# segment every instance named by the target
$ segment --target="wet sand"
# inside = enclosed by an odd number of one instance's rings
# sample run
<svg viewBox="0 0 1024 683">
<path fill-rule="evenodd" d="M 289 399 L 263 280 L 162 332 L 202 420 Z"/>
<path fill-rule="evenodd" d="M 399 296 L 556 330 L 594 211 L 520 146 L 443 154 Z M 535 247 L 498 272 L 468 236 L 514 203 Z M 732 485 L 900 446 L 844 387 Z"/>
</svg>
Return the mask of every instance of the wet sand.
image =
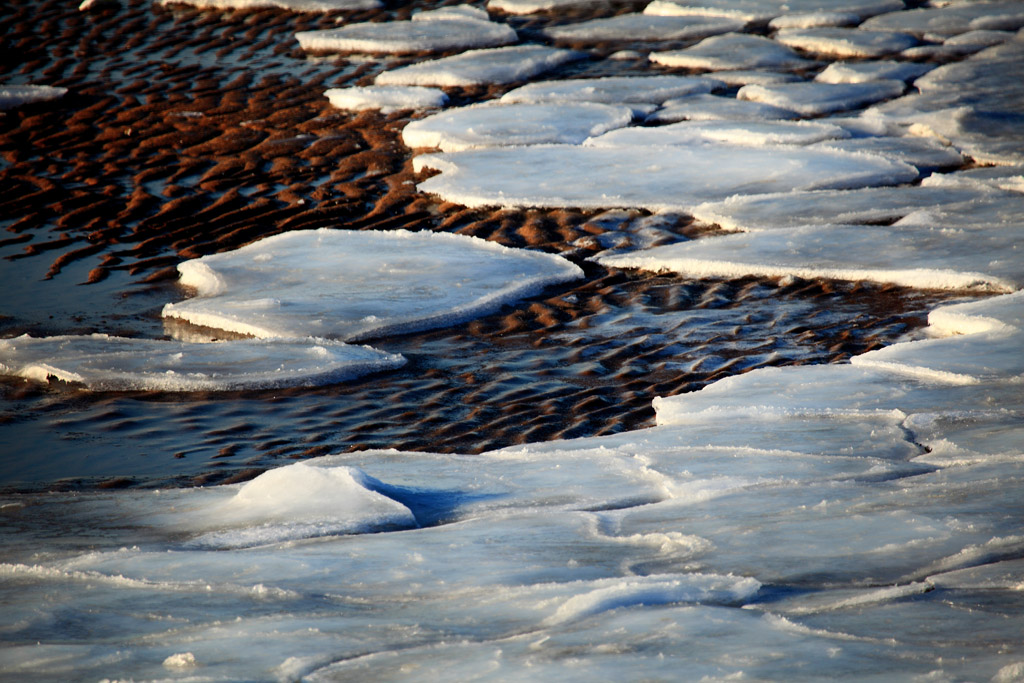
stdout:
<svg viewBox="0 0 1024 683">
<path fill-rule="evenodd" d="M 414 192 L 418 177 L 399 135 L 411 113 L 349 113 L 332 108 L 322 94 L 325 88 L 368 83 L 383 68 L 416 58 L 353 62 L 341 57 L 306 58 L 292 38 L 294 31 L 330 27 L 342 16 L 348 21 L 406 17 L 411 9 L 320 15 L 276 11 L 208 12 L 136 2 L 79 13 L 73 4 L 51 1 L 1 11 L 0 26 L 11 49 L 0 67 L 0 80 L 65 86 L 70 93 L 60 102 L 27 106 L 0 114 L 0 258 L 45 261 L 47 275 L 76 296 L 118 274 L 130 277 L 124 292 L 155 285 L 180 298 L 174 267 L 184 259 L 225 251 L 279 232 L 320 227 L 449 231 L 564 255 L 585 268 L 588 278 L 460 327 L 374 341 L 374 346 L 409 356 L 410 364 L 400 371 L 313 390 L 204 394 L 92 394 L 73 387 L 0 380 L 0 425 L 17 451 L 38 448 L 41 433 L 69 453 L 33 470 L 4 468 L 0 489 L 214 483 L 246 478 L 288 459 L 369 448 L 475 453 L 508 444 L 618 432 L 652 424 L 651 398 L 697 389 L 716 379 L 766 365 L 836 362 L 889 343 L 923 322 L 928 307 L 949 296 L 878 285 L 756 279 L 708 281 L 609 270 L 584 260 L 599 250 L 599 236 L 610 229 L 597 211 L 471 210 Z M 59 333 L 60 323 L 0 317 L 0 335 Z M 629 61 L 576 64 L 557 75 L 629 73 L 640 65 Z M 506 88 L 451 90 L 455 104 L 491 96 Z M 672 229 L 680 236 L 700 237 L 711 230 L 683 220 Z M 527 35 L 553 20 L 533 17 L 511 21 Z M 87 317 L 74 323 L 74 332 L 116 332 Z M 141 314 L 140 330 L 158 325 L 159 307 Z M 614 13 L 590 8 L 585 16 Z M 629 45 L 606 45 L 601 54 Z"/>
</svg>

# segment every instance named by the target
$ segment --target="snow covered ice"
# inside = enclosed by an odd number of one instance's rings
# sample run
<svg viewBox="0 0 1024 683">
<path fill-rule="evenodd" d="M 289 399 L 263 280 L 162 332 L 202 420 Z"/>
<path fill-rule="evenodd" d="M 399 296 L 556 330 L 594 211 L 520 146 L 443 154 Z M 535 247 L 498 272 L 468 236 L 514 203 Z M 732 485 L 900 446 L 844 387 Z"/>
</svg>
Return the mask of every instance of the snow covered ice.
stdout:
<svg viewBox="0 0 1024 683">
<path fill-rule="evenodd" d="M 298 32 L 294 35 L 302 48 L 308 51 L 335 51 L 398 54 L 420 52 L 438 52 L 447 50 L 492 47 L 510 44 L 518 40 L 516 32 L 510 26 L 490 21 L 485 11 L 469 6 L 416 13 L 410 21 L 378 22 L 350 24 L 334 29 Z"/>
<path fill-rule="evenodd" d="M 571 41 L 577 43 L 611 41 L 669 41 L 697 39 L 743 29 L 743 22 L 727 18 L 692 16 L 662 16 L 642 14 L 626 14 L 613 17 L 554 27 L 545 30 L 544 35 L 556 41 Z"/>
<path fill-rule="evenodd" d="M 324 12 L 340 10 L 361 10 L 379 8 L 382 4 L 379 0 L 158 0 L 159 4 L 169 6 L 180 4 L 192 5 L 204 9 L 229 9 L 250 10 L 268 8 L 273 8 L 303 12 Z"/>
<path fill-rule="evenodd" d="M 655 0 L 643 16 L 720 17 L 805 37 L 896 32 L 932 47 L 992 44 L 943 64 L 905 61 L 906 54 L 837 63 L 834 50 L 814 48 L 827 68 L 768 38 L 750 35 L 710 37 L 689 49 L 655 52 L 643 75 L 680 65 L 709 74 L 609 77 L 600 58 L 538 45 L 486 49 L 383 71 L 373 86 L 327 91 L 338 108 L 440 108 L 439 92 L 410 86 L 521 85 L 442 113 L 415 116 L 403 132 L 408 146 L 441 146 L 443 153 L 412 153 L 419 191 L 468 207 L 546 207 L 608 211 L 606 225 L 693 219 L 735 233 L 600 254 L 587 268 L 670 270 L 691 277 L 867 280 L 949 292 L 949 301 L 930 310 L 926 326 L 842 364 L 764 367 L 713 382 L 701 390 L 653 399 L 654 427 L 588 438 L 522 444 L 475 455 L 378 449 L 338 453 L 268 470 L 246 482 L 207 487 L 0 494 L 0 600 L 5 605 L 0 670 L 23 679 L 354 680 L 1020 680 L 1024 672 L 1024 551 L 1020 493 L 1024 484 L 1024 175 L 1020 38 L 971 31 L 1015 31 L 1024 24 L 1021 2 L 952 2 L 903 11 L 901 2 Z M 0 341 L 2 371 L 111 389 L 236 388 L 312 383 L 343 373 L 397 367 L 403 358 L 337 340 L 375 339 L 464 320 L 584 274 L 566 259 L 451 234 L 317 230 L 286 233 L 180 265 L 181 281 L 195 296 L 165 306 L 164 316 L 263 338 L 208 344 L 95 336 L 19 337 Z M 509 14 L 581 5 L 577 0 L 491 0 L 489 7 Z M 720 70 L 776 69 L 799 82 L 776 82 L 764 72 L 730 77 Z M 582 71 L 541 82 L 536 76 L 576 60 Z M 617 327 L 574 334 L 642 334 Z M 569 25 L 590 33 L 611 22 Z"/>
<path fill-rule="evenodd" d="M 325 384 L 398 367 L 406 363 L 404 358 L 365 347 L 314 339 L 254 340 L 212 344 L 121 338 L 95 333 L 90 336 L 64 336 L 37 338 L 26 336 L 0 340 L 0 372 L 45 382 L 50 377 L 63 381 L 82 384 L 93 390 L 145 390 L 168 391 L 230 390 Z"/>
<path fill-rule="evenodd" d="M 524 145 L 548 143 L 564 143 L 577 144 L 592 136 L 629 125 L 633 118 L 632 108 L 590 102 L 559 104 L 514 104 L 491 106 L 487 104 L 450 110 L 408 123 L 403 132 L 403 141 L 411 148 L 436 147 L 444 151 L 456 151 L 479 147 Z"/>
<path fill-rule="evenodd" d="M 910 35 L 896 32 L 874 31 L 843 28 L 810 28 L 806 29 L 781 29 L 775 35 L 773 39 L 784 45 L 820 55 L 825 55 L 842 58 L 876 58 L 897 53 L 917 45 L 917 39 Z"/>
<path fill-rule="evenodd" d="M 376 85 L 413 85 L 446 87 L 480 85 L 494 83 L 508 83 L 525 80 L 584 57 L 583 53 L 534 45 L 524 45 L 490 49 L 472 50 L 454 56 L 417 63 L 381 73 L 375 80 Z"/>
<path fill-rule="evenodd" d="M 67 93 L 67 89 L 62 87 L 41 85 L 2 85 L 0 89 L 0 111 L 35 102 L 46 102 L 60 99 Z"/>
<path fill-rule="evenodd" d="M 455 324 L 498 309 L 502 304 L 538 293 L 546 286 L 582 277 L 579 268 L 557 256 L 503 247 L 495 243 L 458 235 L 399 231 L 365 232 L 324 229 L 283 233 L 239 249 L 180 263 L 181 284 L 195 289 L 196 297 L 164 306 L 163 315 L 197 325 L 259 337 L 332 337 L 349 341 Z"/>
</svg>

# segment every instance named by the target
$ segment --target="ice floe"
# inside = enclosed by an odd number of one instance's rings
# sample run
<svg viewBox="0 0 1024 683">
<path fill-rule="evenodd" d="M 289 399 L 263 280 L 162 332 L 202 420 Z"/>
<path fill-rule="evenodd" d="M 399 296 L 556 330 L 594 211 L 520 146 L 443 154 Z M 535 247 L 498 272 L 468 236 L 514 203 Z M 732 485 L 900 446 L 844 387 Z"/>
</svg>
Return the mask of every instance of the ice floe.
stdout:
<svg viewBox="0 0 1024 683">
<path fill-rule="evenodd" d="M 624 0 L 488 0 L 487 5 L 488 9 L 501 11 L 510 14 L 530 14 L 540 12 L 547 12 L 575 8 L 585 7 L 589 5 L 595 6 L 620 4 Z"/>
<path fill-rule="evenodd" d="M 734 120 L 743 121 L 763 121 L 797 119 L 799 115 L 792 110 L 752 101 L 739 100 L 735 98 L 711 95 L 696 95 L 667 101 L 662 108 L 651 113 L 645 120 L 649 123 L 668 123 L 687 120 L 698 121 Z"/>
<path fill-rule="evenodd" d="M 525 80 L 585 57 L 583 53 L 534 45 L 525 45 L 467 51 L 458 55 L 413 64 L 381 73 L 375 80 L 376 85 L 412 85 L 444 87 L 481 85 L 493 83 L 509 83 Z"/>
<path fill-rule="evenodd" d="M 633 118 L 632 109 L 591 102 L 577 102 L 560 104 L 527 104 L 479 105 L 446 111 L 409 123 L 403 131 L 403 141 L 411 148 L 436 147 L 447 152 L 479 147 L 525 145 L 548 143 L 562 143 L 577 144 L 589 137 L 629 125 Z"/>
<path fill-rule="evenodd" d="M 997 0 L 993 2 L 959 2 L 940 7 L 925 7 L 899 12 L 890 13 L 868 19 L 860 26 L 865 29 L 897 31 L 910 33 L 920 36 L 948 37 L 978 29 L 999 30 L 1016 30 L 1024 26 L 1024 7 L 1015 0 Z"/>
<path fill-rule="evenodd" d="M 714 78 L 662 75 L 654 76 L 588 78 L 565 80 L 536 81 L 512 90 L 500 98 L 501 103 L 533 103 L 596 102 L 606 104 L 644 105 L 659 105 L 670 99 L 701 93 L 707 93 L 724 88 L 724 83 Z"/>
<path fill-rule="evenodd" d="M 819 55 L 843 58 L 876 58 L 897 53 L 917 45 L 917 39 L 908 34 L 896 32 L 862 30 L 858 28 L 848 28 L 835 27 L 831 28 L 787 29 L 778 30 L 773 39 L 784 45 Z"/>
<path fill-rule="evenodd" d="M 354 110 L 375 109 L 385 114 L 404 109 L 425 109 L 440 108 L 446 105 L 448 101 L 447 95 L 439 89 L 416 86 L 365 86 L 361 87 L 333 88 L 323 92 L 332 105 L 341 109 Z"/>
<path fill-rule="evenodd" d="M 655 0 L 647 6 L 646 12 L 668 15 L 694 15 L 734 17 L 750 22 L 768 22 L 777 17 L 791 14 L 800 15 L 841 12 L 853 14 L 862 19 L 878 14 L 905 9 L 901 0 L 868 0 L 864 2 L 838 2 L 830 0 Z"/>
<path fill-rule="evenodd" d="M 888 80 L 857 83 L 829 83 L 809 82 L 760 85 L 753 84 L 742 87 L 737 94 L 737 99 L 754 101 L 794 111 L 804 116 L 813 116 L 856 109 L 882 100 L 891 99 L 902 95 L 906 87 L 902 81 Z"/>
<path fill-rule="evenodd" d="M 456 49 L 482 48 L 506 45 L 519 40 L 515 30 L 505 24 L 492 22 L 485 11 L 470 5 L 416 13 L 407 21 L 356 23 L 331 29 L 296 32 L 295 36 L 302 48 L 306 51 L 384 53 L 397 54 L 419 52 L 437 52 Z"/>
<path fill-rule="evenodd" d="M 253 389 L 317 385 L 337 382 L 373 372 L 393 369 L 405 363 L 405 358 L 366 347 L 313 339 L 247 340 L 211 344 L 126 338 L 95 334 L 90 336 L 22 337 L 0 340 L 0 373 L 41 381 L 51 378 L 84 386 L 96 391 L 185 391 Z"/>
<path fill-rule="evenodd" d="M 823 141 L 818 146 L 852 152 L 864 152 L 876 154 L 907 163 L 918 168 L 923 174 L 956 168 L 964 164 L 965 160 L 957 150 L 932 138 L 900 137 L 864 137 L 851 139 Z"/>
<path fill-rule="evenodd" d="M 552 40 L 579 43 L 611 41 L 668 41 L 692 40 L 743 29 L 744 22 L 728 18 L 693 16 L 662 16 L 642 14 L 626 14 L 543 29 L 543 34 Z"/>
<path fill-rule="evenodd" d="M 282 9 L 300 12 L 323 12 L 343 10 L 363 10 L 380 8 L 384 4 L 378 0 L 158 0 L 159 4 L 165 6 L 177 4 L 185 4 L 194 6 L 204 9 L 233 9 L 248 10 L 268 8 Z"/>
<path fill-rule="evenodd" d="M 861 16 L 852 12 L 834 11 L 820 11 L 796 14 L 786 14 L 776 17 L 769 22 L 769 28 L 776 30 L 783 29 L 793 29 L 827 27 L 838 27 L 851 26 L 861 23 Z"/>
<path fill-rule="evenodd" d="M 735 33 L 707 38 L 689 48 L 657 52 L 652 52 L 649 57 L 652 62 L 666 66 L 707 70 L 775 69 L 780 70 L 806 68 L 814 66 L 815 62 L 804 58 L 791 49 L 770 39 L 753 35 Z"/>
<path fill-rule="evenodd" d="M 1024 40 L 1014 40 L 983 50 L 960 62 L 941 66 L 918 78 L 913 84 L 920 91 L 870 108 L 869 113 L 909 127 L 915 134 L 936 136 L 950 142 L 979 163 L 1008 165 L 1024 163 L 1024 81 L 1016 77 L 1024 54 Z"/>
<path fill-rule="evenodd" d="M 690 145 L 713 142 L 752 146 L 787 144 L 804 145 L 822 141 L 849 137 L 849 133 L 841 127 L 822 122 L 796 121 L 765 121 L 755 122 L 717 121 L 686 121 L 657 127 L 635 127 L 613 131 L 586 141 L 587 146 L 602 147 L 651 146 L 664 145 Z"/>
<path fill-rule="evenodd" d="M 917 177 L 917 170 L 905 164 L 870 155 L 785 146 L 749 148 L 723 144 L 694 147 L 681 146 L 605 147 L 550 145 L 515 148 L 491 148 L 452 153 L 422 155 L 413 159 L 416 171 L 431 167 L 442 172 L 420 184 L 418 189 L 467 206 L 612 208 L 627 207 L 686 212 L 703 199 L 727 197 L 738 192 L 758 193 L 831 188 L 847 188 L 907 182 Z"/>
<path fill-rule="evenodd" d="M 823 83 L 857 83 L 881 80 L 900 80 L 906 82 L 912 81 L 936 67 L 934 64 L 926 64 L 885 60 L 873 61 L 837 62 L 830 64 L 813 79 Z"/>
<path fill-rule="evenodd" d="M 538 292 L 546 286 L 583 277 L 579 268 L 557 256 L 505 247 L 479 239 L 444 233 L 393 231 L 383 232 L 321 229 L 285 233 L 256 242 L 240 249 L 180 263 L 181 284 L 196 291 L 196 297 L 164 306 L 163 317 L 183 320 L 192 324 L 259 337 L 335 337 L 347 341 L 454 324 L 498 309 L 501 305 Z"/>
<path fill-rule="evenodd" d="M 67 92 L 67 88 L 54 86 L 38 85 L 1 85 L 0 90 L 0 111 L 10 109 L 30 103 L 53 101 L 62 98 Z"/>
</svg>

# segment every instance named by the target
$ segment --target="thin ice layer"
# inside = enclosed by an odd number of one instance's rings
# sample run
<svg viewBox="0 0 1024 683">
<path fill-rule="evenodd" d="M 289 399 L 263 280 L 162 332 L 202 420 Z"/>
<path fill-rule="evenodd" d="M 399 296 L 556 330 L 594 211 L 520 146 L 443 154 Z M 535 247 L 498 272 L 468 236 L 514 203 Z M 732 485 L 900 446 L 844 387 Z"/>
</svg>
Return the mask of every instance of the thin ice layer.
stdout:
<svg viewBox="0 0 1024 683">
<path fill-rule="evenodd" d="M 359 10 L 376 9 L 383 6 L 380 0 L 158 0 L 160 5 L 186 4 L 206 9 L 230 9 L 251 10 L 267 8 L 272 8 L 303 12 L 325 12 L 343 10 Z"/>
<path fill-rule="evenodd" d="M 618 16 L 547 28 L 541 32 L 552 40 L 570 41 L 576 43 L 613 41 L 653 41 L 694 40 L 742 29 L 745 22 L 727 18 L 691 16 L 655 16 L 643 14 L 626 14 Z"/>
<path fill-rule="evenodd" d="M 67 92 L 67 88 L 54 86 L 38 85 L 5 85 L 0 87 L 0 111 L 14 108 L 25 104 L 57 100 L 64 96 Z"/>
<path fill-rule="evenodd" d="M 825 27 L 826 28 L 786 29 L 779 30 L 774 37 L 776 41 L 790 47 L 821 55 L 842 58 L 876 58 L 900 52 L 918 44 L 917 39 L 908 34 L 889 31 L 872 31 L 855 28 Z"/>
<path fill-rule="evenodd" d="M 678 123 L 656 127 L 635 127 L 616 130 L 586 141 L 586 145 L 596 147 L 617 147 L 663 145 L 690 145 L 712 143 L 726 143 L 753 147 L 778 144 L 801 145 L 847 137 L 849 133 L 840 127 L 821 122 L 797 121 L 761 121 L 747 122 L 725 121 L 685 121 Z"/>
<path fill-rule="evenodd" d="M 418 63 L 381 73 L 375 79 L 376 85 L 413 85 L 447 87 L 458 87 L 523 81 L 584 57 L 583 53 L 534 45 L 525 45 L 468 51 L 458 55 Z"/>
<path fill-rule="evenodd" d="M 480 147 L 558 143 L 577 144 L 589 137 L 629 125 L 633 118 L 632 109 L 589 102 L 559 104 L 536 104 L 480 105 L 450 110 L 408 123 L 403 132 L 403 141 L 411 148 L 436 147 L 448 152 Z"/>
<path fill-rule="evenodd" d="M 714 121 L 719 120 L 742 121 L 766 121 L 796 119 L 799 115 L 791 110 L 762 103 L 735 99 L 736 98 L 702 94 L 666 101 L 662 108 L 652 113 L 644 120 L 648 123 L 668 123 L 687 120 L 694 121 Z"/>
<path fill-rule="evenodd" d="M 261 240 L 234 251 L 207 256 L 179 264 L 180 284 L 196 289 L 197 297 L 164 306 L 163 317 L 180 319 L 193 324 L 260 337 L 334 337 L 348 341 L 455 324 L 492 311 L 509 302 L 535 294 L 546 286 L 583 277 L 579 268 L 557 256 L 508 248 L 480 239 L 444 233 L 393 231 L 386 232 L 321 229 L 286 233 Z"/>
<path fill-rule="evenodd" d="M 307 51 L 354 52 L 396 54 L 420 52 L 437 52 L 459 49 L 494 47 L 515 43 L 519 37 L 509 25 L 491 22 L 485 12 L 476 8 L 461 8 L 459 12 L 448 10 L 422 12 L 414 15 L 410 21 L 374 22 L 350 24 L 332 29 L 296 32 L 295 36 L 302 48 Z"/>
<path fill-rule="evenodd" d="M 645 208 L 654 211 L 688 211 L 708 197 L 724 198 L 737 192 L 762 193 L 824 188 L 844 188 L 905 182 L 917 177 L 917 169 L 877 157 L 824 150 L 813 151 L 786 146 L 751 148 L 723 145 L 692 147 L 649 146 L 607 148 L 551 145 L 522 148 L 494 148 L 415 157 L 414 169 L 435 168 L 442 172 L 420 184 L 418 189 L 467 206 L 612 208 L 617 207 Z"/>
<path fill-rule="evenodd" d="M 126 338 L 96 334 L 89 336 L 64 336 L 37 338 L 26 336 L 0 340 L 0 373 L 46 382 L 50 378 L 80 384 L 97 391 L 211 391 L 322 385 L 341 381 L 369 373 L 393 369 L 405 365 L 404 357 L 369 348 L 316 339 L 246 340 L 210 344 Z"/>
<path fill-rule="evenodd" d="M 714 71 L 764 68 L 782 70 L 812 67 L 815 63 L 802 57 L 793 50 L 770 39 L 752 35 L 735 33 L 726 35 L 710 37 L 691 47 L 679 50 L 652 52 L 649 57 L 652 62 L 666 66 Z"/>
<path fill-rule="evenodd" d="M 989 384 L 995 382 L 1024 383 L 1024 333 L 1017 329 L 899 343 L 854 357 L 851 361 L 854 365 L 879 369 L 936 382 L 955 384 Z"/>
<path fill-rule="evenodd" d="M 365 87 L 329 88 L 324 94 L 333 106 L 341 109 L 354 110 L 375 109 L 385 114 L 404 109 L 423 109 L 440 108 L 446 105 L 448 101 L 447 95 L 439 89 L 416 86 L 363 86 Z"/>
<path fill-rule="evenodd" d="M 804 116 L 814 116 L 855 109 L 883 100 L 898 97 L 903 94 L 906 86 L 902 81 L 884 80 L 859 83 L 842 83 L 838 84 L 811 82 L 759 85 L 753 84 L 742 87 L 737 94 L 738 99 L 758 102 L 794 111 Z"/>
<path fill-rule="evenodd" d="M 942 306 L 931 311 L 928 318 L 930 331 L 935 334 L 950 336 L 996 331 L 1008 331 L 1008 327 L 1024 331 L 1024 291 L 1009 294 L 973 302 Z"/>
<path fill-rule="evenodd" d="M 663 246 L 635 253 L 598 257 L 598 261 L 609 266 L 639 268 L 655 272 L 670 271 L 693 277 L 791 276 L 848 280 L 868 280 L 926 289 L 976 289 L 982 291 L 1010 292 L 1024 285 L 1024 266 L 1004 257 L 1016 244 L 1015 236 L 999 229 L 950 232 L 939 228 L 892 226 L 829 225 L 779 229 L 770 231 L 740 234 Z"/>
<path fill-rule="evenodd" d="M 659 104 L 671 99 L 699 93 L 708 93 L 725 87 L 722 81 L 713 78 L 667 75 L 658 76 L 612 77 L 541 81 L 533 82 L 510 91 L 500 98 L 501 103 L 533 103 L 596 102 L 606 104 Z"/>
<path fill-rule="evenodd" d="M 855 14 L 862 19 L 880 13 L 901 10 L 905 7 L 900 0 L 868 0 L 852 3 L 833 0 L 654 0 L 644 12 L 666 15 L 697 15 L 734 17 L 750 22 L 768 22 L 776 17 L 788 14 L 803 14 L 827 11 L 839 11 Z"/>
</svg>

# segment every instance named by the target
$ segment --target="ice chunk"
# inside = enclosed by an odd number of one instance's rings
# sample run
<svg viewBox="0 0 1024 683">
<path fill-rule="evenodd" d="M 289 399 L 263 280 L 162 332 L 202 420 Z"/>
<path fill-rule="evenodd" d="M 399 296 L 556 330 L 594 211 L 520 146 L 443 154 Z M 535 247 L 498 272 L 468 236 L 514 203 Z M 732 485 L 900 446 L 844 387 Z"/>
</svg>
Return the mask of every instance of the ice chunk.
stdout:
<svg viewBox="0 0 1024 683">
<path fill-rule="evenodd" d="M 1024 329 L 1024 292 L 1017 292 L 979 301 L 939 307 L 931 311 L 928 318 L 930 333 L 941 335 L 959 335 L 995 331 L 1011 331 L 1007 328 Z"/>
<path fill-rule="evenodd" d="M 67 92 L 67 88 L 54 86 L 38 85 L 1 85 L 0 90 L 0 111 L 14 108 L 29 103 L 52 101 L 62 98 Z"/>
<path fill-rule="evenodd" d="M 922 378 L 931 381 L 959 384 L 972 384 L 998 382 L 1024 382 L 1024 334 L 1019 330 L 986 332 L 942 338 L 899 343 L 851 358 L 853 364 Z"/>
<path fill-rule="evenodd" d="M 500 98 L 501 103 L 532 103 L 595 102 L 607 104 L 660 104 L 670 99 L 698 93 L 708 93 L 724 87 L 722 82 L 713 78 L 667 75 L 653 76 L 589 78 L 581 79 L 541 81 L 528 84 L 510 91 Z"/>
<path fill-rule="evenodd" d="M 599 147 L 642 145 L 690 145 L 714 142 L 751 146 L 786 144 L 802 145 L 850 136 L 843 128 L 820 122 L 764 121 L 754 122 L 716 121 L 685 121 L 680 123 L 657 127 L 635 127 L 613 131 L 586 141 L 585 145 Z"/>
<path fill-rule="evenodd" d="M 957 150 L 932 138 L 898 137 L 866 137 L 853 139 L 824 141 L 814 146 L 853 152 L 863 152 L 880 155 L 892 159 L 904 162 L 916 167 L 926 174 L 937 170 L 954 168 L 964 164 L 965 160 Z"/>
<path fill-rule="evenodd" d="M 791 110 L 755 102 L 739 100 L 731 97 L 722 97 L 711 95 L 695 95 L 664 102 L 663 108 L 652 113 L 645 120 L 649 123 L 668 123 L 687 120 L 698 121 L 732 120 L 737 121 L 764 121 L 794 119 L 799 115 Z"/>
<path fill-rule="evenodd" d="M 384 6 L 380 0 L 157 0 L 160 5 L 186 4 L 205 9 L 229 9 L 252 10 L 266 8 L 272 8 L 303 12 L 325 12 L 343 10 L 357 10 L 376 9 Z"/>
<path fill-rule="evenodd" d="M 879 13 L 901 10 L 905 7 L 900 0 L 865 0 L 861 2 L 839 2 L 831 0 L 655 0 L 647 6 L 645 12 L 667 15 L 698 15 L 735 17 L 751 22 L 768 22 L 778 16 L 789 14 L 802 14 L 826 12 L 841 12 L 854 14 L 860 18 L 865 18 Z"/>
<path fill-rule="evenodd" d="M 232 498 L 188 518 L 186 527 L 201 532 L 191 543 L 196 546 L 218 548 L 240 548 L 318 536 L 359 533 L 417 527 L 416 520 L 406 506 L 378 492 L 382 483 L 354 467 L 322 467 L 301 462 L 271 470 L 240 486 Z"/>
<path fill-rule="evenodd" d="M 89 336 L 62 336 L 43 338 L 25 336 L 0 340 L 0 373 L 44 381 L 51 377 L 64 381 L 83 384 L 90 389 L 102 391 L 144 390 L 155 391 L 212 391 L 321 385 L 336 382 L 369 373 L 397 368 L 405 363 L 405 358 L 366 347 L 313 339 L 245 340 L 210 344 L 126 338 L 96 334 Z"/>
<path fill-rule="evenodd" d="M 984 50 L 961 62 L 941 66 L 917 79 L 914 84 L 921 91 L 874 107 L 870 113 L 910 126 L 915 134 L 932 135 L 951 142 L 980 163 L 1011 165 L 1024 163 L 1024 83 L 1016 75 L 1024 58 L 1024 40 L 1014 40 Z"/>
<path fill-rule="evenodd" d="M 437 52 L 458 49 L 494 47 L 517 42 L 517 33 L 510 26 L 489 21 L 485 12 L 448 11 L 431 11 L 415 14 L 410 21 L 376 22 L 351 24 L 331 29 L 296 32 L 295 36 L 302 48 L 307 51 L 355 52 L 400 54 L 418 52 Z"/>
<path fill-rule="evenodd" d="M 975 214 L 986 224 L 1012 225 L 1014 213 L 1024 210 L 1024 201 L 1012 193 L 976 186 L 928 184 L 929 180 L 943 176 L 933 176 L 921 186 L 890 188 L 869 188 L 847 191 L 806 192 L 772 195 L 731 197 L 723 201 L 703 203 L 694 209 L 694 215 L 698 220 L 730 230 L 760 230 L 816 224 L 892 223 L 923 209 L 968 217 Z"/>
<path fill-rule="evenodd" d="M 797 69 L 813 66 L 814 62 L 803 58 L 789 48 L 770 39 L 758 36 L 739 33 L 710 37 L 689 48 L 651 53 L 649 57 L 651 61 L 665 66 L 707 70 L 711 71 L 761 68 L 778 69 Z"/>
<path fill-rule="evenodd" d="M 1015 0 L 997 0 L 993 2 L 969 2 L 955 3 L 944 7 L 912 9 L 908 11 L 896 12 L 870 18 L 860 26 L 865 29 L 899 31 L 911 33 L 923 37 L 927 34 L 947 37 L 978 29 L 1016 30 L 1024 26 L 1024 6 Z"/>
<path fill-rule="evenodd" d="M 918 40 L 909 34 L 887 31 L 871 31 L 854 28 L 831 27 L 829 28 L 784 29 L 777 32 L 773 38 L 784 45 L 816 54 L 842 58 L 875 58 L 900 52 L 917 44 Z"/>
<path fill-rule="evenodd" d="M 795 82 L 802 80 L 798 75 L 757 69 L 753 70 L 731 70 L 714 72 L 714 78 L 721 81 L 730 86 L 741 86 L 750 83 L 766 84 L 773 83 Z"/>
<path fill-rule="evenodd" d="M 472 50 L 458 55 L 418 63 L 381 73 L 375 79 L 376 85 L 415 85 L 449 87 L 454 86 L 468 86 L 523 81 L 573 61 L 581 59 L 586 55 L 578 52 L 535 45 L 525 45 L 490 49 Z"/>
<path fill-rule="evenodd" d="M 796 28 L 839 27 L 855 25 L 861 23 L 861 17 L 857 14 L 839 11 L 822 11 L 797 14 L 786 14 L 776 17 L 769 22 L 769 27 L 774 30 Z"/>
<path fill-rule="evenodd" d="M 1024 270 L 1004 255 L 1014 248 L 1014 237 L 998 229 L 951 232 L 940 229 L 878 226 L 832 226 L 785 228 L 764 232 L 740 234 L 658 247 L 644 251 L 596 258 L 605 265 L 677 272 L 693 277 L 791 276 L 886 282 L 927 289 L 972 289 L 1008 292 L 1024 285 Z"/>
<path fill-rule="evenodd" d="M 616 208 L 620 207 L 645 208 L 654 211 L 687 211 L 707 197 L 723 198 L 738 192 L 761 193 L 819 188 L 844 188 L 904 182 L 917 177 L 916 168 L 877 157 L 787 146 L 748 148 L 726 145 L 709 145 L 698 147 L 649 146 L 639 147 L 592 147 L 553 145 L 522 148 L 492 148 L 444 154 L 423 155 L 414 159 L 414 169 L 435 168 L 442 172 L 420 184 L 418 189 L 467 206 Z"/>
<path fill-rule="evenodd" d="M 754 101 L 791 110 L 805 116 L 812 116 L 859 108 L 872 103 L 902 95 L 906 86 L 902 81 L 885 80 L 860 83 L 844 83 L 838 84 L 811 82 L 762 85 L 748 85 L 741 88 L 737 94 L 737 99 Z"/>
<path fill-rule="evenodd" d="M 629 125 L 633 118 L 632 109 L 590 102 L 577 102 L 561 104 L 537 104 L 479 105 L 446 111 L 409 123 L 403 131 L 403 141 L 411 148 L 437 147 L 447 152 L 479 147 L 552 143 L 578 144 L 588 137 Z"/>
<path fill-rule="evenodd" d="M 728 18 L 691 16 L 655 16 L 644 14 L 626 14 L 547 28 L 541 32 L 552 40 L 570 41 L 574 43 L 614 41 L 653 41 L 694 40 L 742 29 L 745 22 Z"/>
<path fill-rule="evenodd" d="M 823 83 L 857 83 L 881 80 L 898 80 L 909 82 L 935 68 L 935 64 L 928 64 L 882 60 L 880 61 L 845 62 L 836 62 L 829 65 L 813 79 Z"/>
<path fill-rule="evenodd" d="M 440 108 L 446 105 L 448 100 L 447 95 L 439 89 L 416 86 L 366 86 L 328 89 L 324 94 L 332 105 L 341 109 L 353 110 L 376 109 L 385 114 L 404 109 L 421 109 Z"/>
<path fill-rule="evenodd" d="M 255 242 L 235 251 L 211 255 L 179 264 L 182 285 L 196 288 L 197 297 L 165 306 L 162 315 L 194 324 L 261 337 L 328 336 L 351 340 L 450 325 L 493 311 L 504 304 L 536 293 L 546 286 L 583 277 L 578 267 L 556 256 L 524 250 L 511 249 L 479 239 L 444 233 L 393 231 L 385 232 L 320 229 L 285 233 Z"/>
<path fill-rule="evenodd" d="M 610 5 L 627 4 L 622 0 L 488 0 L 487 5 L 488 9 L 495 10 L 517 15 L 528 14 L 545 11 L 551 11 L 583 7 L 591 5 Z"/>
</svg>

